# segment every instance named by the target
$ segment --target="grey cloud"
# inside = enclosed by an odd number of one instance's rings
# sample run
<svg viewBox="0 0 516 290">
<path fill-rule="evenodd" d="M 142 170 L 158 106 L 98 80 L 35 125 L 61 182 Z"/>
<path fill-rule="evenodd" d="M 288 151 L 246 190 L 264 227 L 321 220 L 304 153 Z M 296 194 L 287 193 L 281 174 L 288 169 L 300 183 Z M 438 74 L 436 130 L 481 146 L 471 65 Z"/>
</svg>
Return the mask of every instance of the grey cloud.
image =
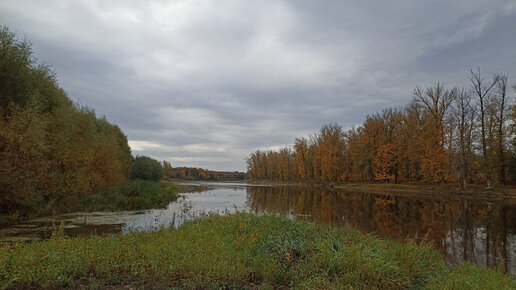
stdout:
<svg viewBox="0 0 516 290">
<path fill-rule="evenodd" d="M 516 65 L 515 46 L 516 4 L 511 0 L 487 1 L 327 1 L 299 1 L 123 1 L 4 1 L 0 3 L 0 21 L 31 39 L 36 57 L 53 65 L 61 85 L 77 103 L 88 105 L 121 127 L 133 145 L 133 152 L 171 161 L 176 166 L 193 166 L 223 170 L 245 170 L 245 157 L 250 151 L 292 144 L 295 138 L 313 133 L 325 123 L 338 121 L 346 128 L 362 123 L 366 115 L 390 106 L 398 107 L 408 103 L 414 85 L 443 81 L 448 85 L 466 85 L 468 69 L 480 66 L 488 73 L 509 72 L 513 76 Z"/>
</svg>

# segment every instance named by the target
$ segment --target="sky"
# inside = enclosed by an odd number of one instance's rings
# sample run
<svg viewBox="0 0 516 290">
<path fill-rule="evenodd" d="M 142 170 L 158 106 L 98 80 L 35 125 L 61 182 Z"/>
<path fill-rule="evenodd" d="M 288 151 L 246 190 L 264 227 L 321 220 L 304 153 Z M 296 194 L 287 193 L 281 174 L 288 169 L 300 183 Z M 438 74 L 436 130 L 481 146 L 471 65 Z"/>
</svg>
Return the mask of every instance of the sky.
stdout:
<svg viewBox="0 0 516 290">
<path fill-rule="evenodd" d="M 60 85 L 77 104 L 88 106 L 121 128 L 127 136 L 133 153 L 171 162 L 173 166 L 201 167 L 214 170 L 245 171 L 248 154 L 258 149 L 273 149 L 292 145 L 296 138 L 316 133 L 324 124 L 337 122 L 346 129 L 362 124 L 366 116 L 386 108 L 403 106 L 409 102 L 415 85 L 427 86 L 439 81 L 449 88 L 456 86 L 468 88 L 468 72 L 479 67 L 488 79 L 495 73 L 508 73 L 510 85 L 516 83 L 516 0 L 416 1 L 412 0 L 380 1 L 269 1 L 265 0 L 217 1 L 75 1 L 3 0 L 0 4 L 0 24 L 31 41 L 35 58 L 52 66 Z"/>
</svg>

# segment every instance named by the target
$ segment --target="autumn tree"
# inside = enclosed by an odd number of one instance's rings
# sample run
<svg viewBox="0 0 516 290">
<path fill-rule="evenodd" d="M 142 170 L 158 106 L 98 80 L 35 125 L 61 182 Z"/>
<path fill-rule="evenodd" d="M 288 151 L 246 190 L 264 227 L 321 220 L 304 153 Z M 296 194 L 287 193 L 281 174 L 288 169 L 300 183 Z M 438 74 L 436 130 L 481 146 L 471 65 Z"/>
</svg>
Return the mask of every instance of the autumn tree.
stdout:
<svg viewBox="0 0 516 290">
<path fill-rule="evenodd" d="M 445 135 L 443 123 L 446 112 L 454 100 L 456 95 L 456 89 L 446 91 L 441 83 L 436 84 L 423 90 L 423 89 L 417 86 L 414 91 L 414 98 L 424 110 L 425 114 L 424 116 L 425 120 L 423 124 L 424 128 L 424 154 L 422 166 L 422 174 L 427 181 L 438 181 L 445 182 L 448 171 L 448 160 L 444 143 L 444 135 Z"/>
<path fill-rule="evenodd" d="M 38 197 L 45 193 L 45 182 L 48 177 L 47 173 L 50 168 L 50 162 L 46 157 L 48 153 L 48 148 L 44 141 L 45 134 L 44 125 L 39 115 L 35 109 L 30 107 L 24 110 L 15 105 L 11 105 L 4 109 L 8 111 L 7 118 L 0 118 L 0 204 L 2 208 L 7 210 L 28 207 L 35 207 Z"/>
<path fill-rule="evenodd" d="M 248 174 L 250 178 L 258 180 L 262 180 L 265 179 L 265 154 L 264 152 L 260 150 L 256 150 L 255 152 L 251 153 L 251 154 L 247 159 L 247 164 Z"/>
<path fill-rule="evenodd" d="M 321 164 L 321 176 L 323 181 L 331 182 L 335 182 L 339 180 L 342 173 L 345 147 L 344 134 L 342 127 L 336 124 L 329 124 L 322 127 L 320 131 L 319 138 L 317 156 L 318 154 Z"/>
<path fill-rule="evenodd" d="M 307 140 L 304 138 L 297 138 L 295 141 L 294 147 L 295 155 L 295 162 L 297 170 L 297 172 L 299 175 L 301 179 L 305 181 L 309 179 L 309 175 L 308 173 L 310 165 L 309 163 L 308 156 L 308 147 Z"/>
<path fill-rule="evenodd" d="M 375 179 L 382 181 L 389 181 L 393 180 L 397 182 L 397 157 L 395 152 L 394 143 L 387 143 L 381 145 L 378 149 L 375 156 L 374 160 L 375 166 Z"/>
<path fill-rule="evenodd" d="M 165 160 L 162 162 L 163 172 L 164 177 L 169 178 L 173 177 L 174 176 L 174 172 L 173 167 L 172 167 L 170 162 Z"/>
<path fill-rule="evenodd" d="M 383 142 L 383 138 L 382 134 L 384 131 L 384 123 L 379 114 L 374 115 L 367 116 L 364 123 L 363 128 L 361 131 L 362 135 L 360 139 L 360 145 L 362 148 L 360 154 L 362 161 L 361 163 L 366 171 L 366 178 L 371 181 L 374 180 L 374 176 L 375 170 L 373 161 L 376 155 L 378 149 Z"/>
<path fill-rule="evenodd" d="M 122 182 L 129 177 L 132 161 L 131 151 L 127 143 L 127 139 L 119 127 L 110 123 L 104 118 L 97 118 L 93 110 L 74 105 L 67 95 L 58 85 L 55 75 L 48 66 L 37 63 L 33 56 L 30 43 L 25 40 L 21 41 L 5 27 L 0 27 L 0 208 L 7 210 L 31 211 L 59 201 L 90 194 L 102 187 Z"/>
<path fill-rule="evenodd" d="M 282 180 L 301 180 L 305 182 L 330 183 L 340 181 L 361 182 L 384 181 L 407 182 L 457 182 L 461 188 L 467 188 L 468 184 L 487 178 L 490 184 L 491 176 L 501 183 L 514 182 L 516 178 L 516 115 L 514 106 L 509 108 L 507 92 L 508 84 L 506 75 L 495 75 L 492 82 L 486 83 L 478 72 L 471 71 L 470 80 L 474 88 L 472 93 L 466 90 L 447 89 L 439 82 L 424 88 L 417 86 L 414 91 L 412 100 L 403 108 L 388 108 L 379 113 L 368 115 L 362 124 L 345 131 L 337 124 L 326 125 L 318 132 L 308 138 L 297 138 L 291 152 L 289 148 L 283 148 L 277 151 L 256 151 L 247 159 L 249 177 L 253 179 Z"/>
<path fill-rule="evenodd" d="M 357 182 L 362 181 L 362 182 L 371 180 L 371 174 L 372 166 L 370 160 L 368 151 L 366 145 L 364 141 L 365 139 L 363 133 L 363 127 L 359 127 L 350 129 L 347 134 L 348 148 L 346 152 L 346 159 L 345 170 L 346 176 L 348 181 L 352 181 Z"/>
</svg>

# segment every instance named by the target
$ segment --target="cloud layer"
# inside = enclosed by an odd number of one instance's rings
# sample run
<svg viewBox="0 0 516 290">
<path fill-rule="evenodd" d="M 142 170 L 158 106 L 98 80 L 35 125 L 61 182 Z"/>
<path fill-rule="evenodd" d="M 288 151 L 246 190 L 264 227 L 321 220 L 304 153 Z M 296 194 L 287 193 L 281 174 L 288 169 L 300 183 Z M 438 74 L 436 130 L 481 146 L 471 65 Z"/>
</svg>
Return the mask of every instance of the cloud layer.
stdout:
<svg viewBox="0 0 516 290">
<path fill-rule="evenodd" d="M 252 150 L 293 144 L 294 138 L 314 133 L 326 122 L 339 122 L 345 127 L 360 124 L 366 115 L 390 106 L 401 106 L 409 101 L 413 86 L 441 81 L 450 86 L 466 86 L 468 70 L 479 66 L 487 73 L 501 72 L 516 76 L 516 3 L 512 0 L 456 1 L 330 1 L 39 1 L 0 1 L 0 22 L 32 41 L 35 55 L 54 67 L 61 85 L 76 102 L 90 106 L 116 124 L 127 134 L 134 153 L 172 162 L 173 166 L 191 166 L 222 170 L 245 170 L 245 159 Z"/>
</svg>

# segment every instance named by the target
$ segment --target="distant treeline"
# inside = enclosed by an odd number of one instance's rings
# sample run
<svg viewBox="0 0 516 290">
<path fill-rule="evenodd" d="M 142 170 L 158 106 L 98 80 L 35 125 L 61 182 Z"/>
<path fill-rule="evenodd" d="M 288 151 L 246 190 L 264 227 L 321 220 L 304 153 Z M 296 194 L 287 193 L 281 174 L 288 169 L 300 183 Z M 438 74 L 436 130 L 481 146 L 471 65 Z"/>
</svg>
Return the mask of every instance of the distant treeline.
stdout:
<svg viewBox="0 0 516 290">
<path fill-rule="evenodd" d="M 430 183 L 454 182 L 464 187 L 471 183 L 485 183 L 489 187 L 493 184 L 516 184 L 516 107 L 509 95 L 512 91 L 508 86 L 507 75 L 497 74 L 487 78 L 477 69 L 470 72 L 470 87 L 465 89 L 446 89 L 440 82 L 426 88 L 416 87 L 411 101 L 403 108 L 389 108 L 380 113 L 367 116 L 363 124 L 346 131 L 337 124 L 324 125 L 319 132 L 309 137 L 296 139 L 293 148 L 284 148 L 278 151 L 266 151 L 258 150 L 250 154 L 247 160 L 249 178 L 259 180 L 296 180 L 319 183 L 380 181 L 385 182 L 423 182 Z"/>
<path fill-rule="evenodd" d="M 185 180 L 192 180 L 215 181 L 220 181 L 243 180 L 246 178 L 246 174 L 244 172 L 240 172 L 234 171 L 235 172 L 213 171 L 209 170 L 200 168 L 180 167 L 172 167 L 170 163 L 171 162 L 163 161 L 162 165 L 164 178 L 180 179 Z"/>
<path fill-rule="evenodd" d="M 93 110 L 73 104 L 64 91 L 59 87 L 55 75 L 46 65 L 38 63 L 33 57 L 30 42 L 20 40 L 6 27 L 0 27 L 0 208 L 4 211 L 15 209 L 38 210 L 38 207 L 47 206 L 58 200 L 62 202 L 73 196 L 85 196 L 100 188 L 126 180 L 130 176 L 133 157 L 125 135 L 116 125 L 111 124 L 104 118 L 97 118 Z"/>
</svg>

